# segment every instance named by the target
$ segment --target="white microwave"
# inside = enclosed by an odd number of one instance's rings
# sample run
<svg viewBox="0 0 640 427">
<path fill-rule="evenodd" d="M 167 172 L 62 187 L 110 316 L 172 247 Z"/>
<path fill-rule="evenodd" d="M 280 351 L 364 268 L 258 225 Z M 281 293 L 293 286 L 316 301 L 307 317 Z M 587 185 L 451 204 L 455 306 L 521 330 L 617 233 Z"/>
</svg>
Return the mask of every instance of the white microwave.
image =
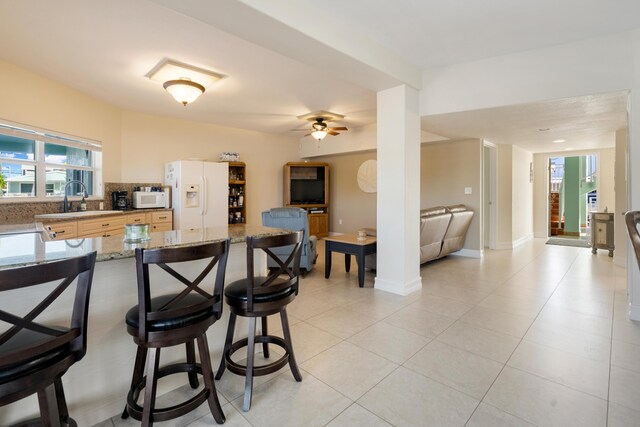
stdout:
<svg viewBox="0 0 640 427">
<path fill-rule="evenodd" d="M 139 209 L 150 208 L 163 208 L 168 207 L 168 198 L 167 193 L 163 192 L 149 192 L 133 191 L 133 208 Z"/>
</svg>

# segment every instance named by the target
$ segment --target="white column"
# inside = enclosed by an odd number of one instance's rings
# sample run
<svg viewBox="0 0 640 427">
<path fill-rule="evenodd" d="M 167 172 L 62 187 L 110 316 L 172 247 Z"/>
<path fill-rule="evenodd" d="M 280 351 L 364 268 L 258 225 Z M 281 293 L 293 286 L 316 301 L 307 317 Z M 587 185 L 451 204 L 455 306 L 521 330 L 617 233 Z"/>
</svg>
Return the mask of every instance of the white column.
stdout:
<svg viewBox="0 0 640 427">
<path fill-rule="evenodd" d="M 375 288 L 401 295 L 406 295 L 421 288 L 419 254 L 420 168 L 420 136 L 419 95 L 417 90 L 405 85 L 381 91 L 377 95 L 377 183 L 377 276 L 375 280 Z"/>
<path fill-rule="evenodd" d="M 640 84 L 637 89 L 632 90 L 629 114 L 628 153 L 627 174 L 628 172 L 628 204 L 629 210 L 633 211 L 640 210 L 640 169 L 633 165 L 640 165 Z M 624 242 L 629 245 L 627 249 L 627 271 L 629 306 L 629 317 L 633 320 L 640 320 L 640 273 L 633 249 L 628 239 Z M 624 221 L 624 217 L 620 216 L 616 216 L 616 221 Z"/>
<path fill-rule="evenodd" d="M 640 164 L 640 31 L 634 31 L 634 42 L 633 48 L 635 77 L 630 95 L 630 99 L 628 115 L 629 120 L 628 135 L 628 144 L 627 148 L 628 152 L 627 173 L 628 179 L 627 183 L 628 199 L 628 208 L 632 211 L 640 210 L 640 169 L 636 166 Z M 627 285 L 629 301 L 629 317 L 633 320 L 640 320 L 640 272 L 635 257 L 635 253 L 629 243 L 627 251 Z M 624 220 L 621 216 L 615 220 Z"/>
</svg>

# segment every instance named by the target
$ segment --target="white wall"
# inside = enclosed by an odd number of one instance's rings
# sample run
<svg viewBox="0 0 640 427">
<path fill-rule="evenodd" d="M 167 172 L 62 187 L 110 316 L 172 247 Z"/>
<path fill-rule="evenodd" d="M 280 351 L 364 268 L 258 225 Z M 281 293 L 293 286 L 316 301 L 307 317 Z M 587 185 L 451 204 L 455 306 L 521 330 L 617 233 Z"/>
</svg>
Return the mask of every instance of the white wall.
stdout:
<svg viewBox="0 0 640 427">
<path fill-rule="evenodd" d="M 464 204 L 475 213 L 466 238 L 464 248 L 476 251 L 481 251 L 480 231 L 482 198 L 482 175 L 481 170 L 483 146 L 482 141 L 477 139 L 472 140 L 452 141 L 423 144 L 421 151 L 421 209 L 437 206 L 444 206 L 458 204 Z M 471 187 L 473 194 L 464 194 L 465 187 Z"/>
<path fill-rule="evenodd" d="M 101 141 L 103 145 L 103 178 L 104 182 L 120 180 L 121 172 L 121 141 L 120 137 L 121 117 L 121 110 L 106 103 L 7 62 L 0 61 L 0 118 L 14 122 L 72 135 Z"/>
<path fill-rule="evenodd" d="M 283 165 L 290 161 L 299 161 L 297 140 L 281 136 L 165 117 L 125 111 L 122 117 L 122 182 L 163 182 L 164 164 L 169 161 L 196 158 L 217 161 L 220 152 L 233 151 L 240 153 L 240 160 L 246 163 L 246 188 L 247 222 L 253 224 L 261 224 L 260 212 L 273 207 L 283 206 Z"/>
<path fill-rule="evenodd" d="M 370 227 L 375 228 L 377 224 L 377 193 L 365 193 L 359 187 L 357 181 L 357 173 L 360 166 L 364 161 L 376 159 L 376 152 L 370 151 L 368 152 L 329 156 L 316 158 L 312 160 L 329 163 L 330 169 L 330 203 L 329 212 L 330 224 L 329 228 L 330 232 L 347 233 L 355 233 L 359 228 Z"/>
<path fill-rule="evenodd" d="M 533 184 L 530 180 L 530 167 L 533 161 L 533 154 L 515 145 L 512 148 L 512 242 L 516 244 L 533 237 Z M 534 178 L 541 179 L 534 174 Z"/>
<path fill-rule="evenodd" d="M 335 136 L 327 136 L 322 141 L 318 141 L 310 136 L 304 137 L 300 139 L 300 158 L 312 158 L 340 154 L 344 154 L 377 150 L 377 124 L 371 124 L 358 128 L 354 128 L 350 127 L 348 131 L 343 132 L 339 135 Z M 420 143 L 448 140 L 448 138 L 425 131 L 421 131 L 420 138 Z M 322 160 L 314 159 L 317 162 Z"/>
</svg>

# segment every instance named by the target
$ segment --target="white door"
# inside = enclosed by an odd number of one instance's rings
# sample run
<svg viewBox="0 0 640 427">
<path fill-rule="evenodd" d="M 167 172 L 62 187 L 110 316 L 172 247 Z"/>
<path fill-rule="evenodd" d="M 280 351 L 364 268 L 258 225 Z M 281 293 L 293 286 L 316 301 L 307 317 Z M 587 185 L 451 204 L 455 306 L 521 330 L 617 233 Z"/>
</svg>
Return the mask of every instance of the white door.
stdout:
<svg viewBox="0 0 640 427">
<path fill-rule="evenodd" d="M 224 163 L 204 162 L 203 167 L 204 198 L 203 219 L 203 228 L 226 226 L 228 223 L 228 163 Z"/>
</svg>

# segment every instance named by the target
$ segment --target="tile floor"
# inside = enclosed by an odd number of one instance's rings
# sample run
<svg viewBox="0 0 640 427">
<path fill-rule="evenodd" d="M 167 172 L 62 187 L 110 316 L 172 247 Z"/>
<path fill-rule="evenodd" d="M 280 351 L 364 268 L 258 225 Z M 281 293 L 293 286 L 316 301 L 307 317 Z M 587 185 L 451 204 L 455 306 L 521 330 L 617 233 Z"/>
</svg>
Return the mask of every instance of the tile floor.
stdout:
<svg viewBox="0 0 640 427">
<path fill-rule="evenodd" d="M 546 245 L 543 239 L 536 239 L 512 251 L 488 251 L 482 260 L 451 256 L 422 266 L 423 289 L 405 298 L 372 289 L 374 276 L 367 272 L 365 289 L 357 288 L 357 267 L 345 274 L 342 255 L 335 254 L 331 280 L 324 280 L 324 245 L 320 242 L 317 268 L 302 280 L 300 295 L 289 307 L 295 351 L 304 379 L 297 384 L 288 369 L 256 381 L 252 408 L 248 413 L 241 412 L 243 379 L 228 372 L 217 385 L 228 426 L 534 426 L 640 426 L 640 324 L 627 320 L 625 271 L 615 266 L 604 250 L 593 256 L 589 249 Z M 157 424 L 194 427 L 215 424 L 205 404 L 182 419 Z M 160 401 L 171 402 L 192 391 L 187 386 L 163 396 Z M 98 425 L 102 427 L 136 425 L 117 416 Z M 215 367 L 221 355 L 213 355 Z"/>
</svg>

